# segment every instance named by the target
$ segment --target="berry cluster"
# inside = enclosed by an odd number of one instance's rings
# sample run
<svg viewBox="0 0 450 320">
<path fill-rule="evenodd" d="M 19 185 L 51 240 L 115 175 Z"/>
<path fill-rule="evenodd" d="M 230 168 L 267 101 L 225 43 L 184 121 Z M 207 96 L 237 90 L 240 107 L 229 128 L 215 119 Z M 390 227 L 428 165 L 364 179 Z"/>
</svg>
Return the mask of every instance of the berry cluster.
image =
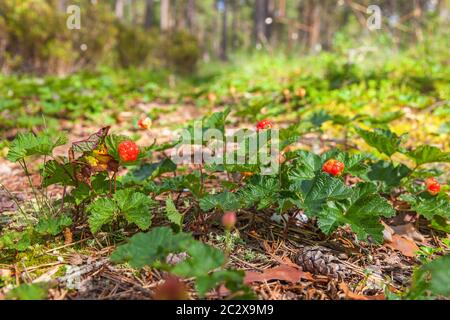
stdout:
<svg viewBox="0 0 450 320">
<path fill-rule="evenodd" d="M 256 126 L 257 131 L 268 129 L 272 129 L 273 125 L 271 121 L 267 120 L 262 120 L 258 122 Z"/>
<path fill-rule="evenodd" d="M 432 177 L 425 179 L 425 183 L 428 191 L 431 195 L 435 195 L 439 193 L 441 188 L 441 187 L 438 181 L 436 181 L 436 179 Z"/>
<path fill-rule="evenodd" d="M 138 122 L 138 126 L 142 129 L 149 129 L 151 127 L 152 121 L 149 117 L 143 117 L 145 118 L 141 118 Z"/>
<path fill-rule="evenodd" d="M 129 141 L 124 141 L 119 144 L 118 147 L 119 156 L 123 162 L 129 162 L 137 160 L 140 150 L 138 146 L 132 141 L 127 140 Z"/>
<path fill-rule="evenodd" d="M 331 160 L 326 161 L 321 169 L 325 172 L 333 176 L 339 176 L 343 171 L 345 167 L 345 166 L 343 163 L 339 161 L 334 159 L 329 159 Z"/>
</svg>

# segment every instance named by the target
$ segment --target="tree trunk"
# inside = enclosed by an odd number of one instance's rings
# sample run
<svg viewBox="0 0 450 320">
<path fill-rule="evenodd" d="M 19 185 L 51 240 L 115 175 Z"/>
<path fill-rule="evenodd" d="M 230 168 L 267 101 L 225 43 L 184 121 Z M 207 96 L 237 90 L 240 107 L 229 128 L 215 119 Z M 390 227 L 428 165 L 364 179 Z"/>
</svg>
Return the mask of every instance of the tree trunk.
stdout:
<svg viewBox="0 0 450 320">
<path fill-rule="evenodd" d="M 320 40 L 321 20 L 321 5 L 320 3 L 316 3 L 313 9 L 311 18 L 312 18 L 310 26 L 311 26 L 311 30 L 309 34 L 309 47 L 311 51 L 315 50 L 317 45 L 320 44 Z"/>
<path fill-rule="evenodd" d="M 227 0 L 222 0 L 223 5 L 222 10 L 222 32 L 221 39 L 220 52 L 220 56 L 221 60 L 226 61 L 227 59 L 227 23 L 228 7 Z"/>
<path fill-rule="evenodd" d="M 67 5 L 66 0 L 59 0 L 58 3 L 58 10 L 62 12 L 66 12 Z"/>
<path fill-rule="evenodd" d="M 169 0 L 161 0 L 160 3 L 160 26 L 161 30 L 165 31 L 169 29 L 170 27 L 170 4 Z"/>
<path fill-rule="evenodd" d="M 149 29 L 153 26 L 153 7 L 154 1 L 152 0 L 146 0 L 145 14 L 144 23 L 144 28 L 148 30 Z"/>
<path fill-rule="evenodd" d="M 194 32 L 195 28 L 195 19 L 196 5 L 195 0 L 187 0 L 186 13 L 186 20 L 187 28 L 192 32 Z"/>
<path fill-rule="evenodd" d="M 124 0 L 116 0 L 115 5 L 115 14 L 118 19 L 123 19 L 124 13 Z"/>
<path fill-rule="evenodd" d="M 238 22 L 238 17 L 237 0 L 230 0 L 230 4 L 232 17 L 231 26 L 231 47 L 235 50 L 238 44 L 237 34 Z"/>
</svg>

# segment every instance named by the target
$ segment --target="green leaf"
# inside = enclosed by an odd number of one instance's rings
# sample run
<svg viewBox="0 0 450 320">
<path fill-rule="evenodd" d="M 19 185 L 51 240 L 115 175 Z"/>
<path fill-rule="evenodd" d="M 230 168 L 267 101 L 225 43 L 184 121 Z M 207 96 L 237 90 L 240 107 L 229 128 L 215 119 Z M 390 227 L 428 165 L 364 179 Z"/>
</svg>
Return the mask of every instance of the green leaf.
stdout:
<svg viewBox="0 0 450 320">
<path fill-rule="evenodd" d="M 183 233 L 174 234 L 170 228 L 166 227 L 157 227 L 146 233 L 140 233 L 135 235 L 128 240 L 128 243 L 120 246 L 114 251 L 111 257 L 112 261 L 118 263 L 127 263 L 134 268 L 143 268 L 144 266 L 159 267 L 173 274 L 187 278 L 195 278 L 197 288 L 201 297 L 209 290 L 222 282 L 226 283 L 228 289 L 235 291 L 241 291 L 245 294 L 249 294 L 249 289 L 243 285 L 243 272 L 227 270 L 222 269 L 225 262 L 225 256 L 220 250 L 195 240 L 191 235 Z M 169 265 L 164 262 L 168 254 L 180 252 L 186 252 L 188 256 L 187 259 L 175 265 Z"/>
<path fill-rule="evenodd" d="M 61 135 L 54 137 L 47 133 L 42 133 L 35 135 L 32 133 L 19 133 L 16 138 L 12 142 L 7 157 L 8 161 L 15 162 L 23 159 L 26 157 L 34 155 L 44 155 L 51 156 L 54 148 L 63 145 L 67 143 L 67 138 L 65 135 Z"/>
<path fill-rule="evenodd" d="M 357 235 L 359 239 L 366 240 L 369 235 L 378 243 L 382 243 L 383 239 L 382 231 L 384 229 L 380 222 L 380 217 L 389 217 L 394 216 L 395 212 L 391 205 L 386 200 L 376 193 L 376 187 L 368 183 L 361 183 L 352 189 L 352 194 L 349 200 L 349 205 L 341 204 L 342 205 L 330 204 L 324 207 L 322 211 L 318 214 L 319 218 L 318 224 L 322 231 L 328 234 L 335 230 L 337 227 L 349 224 L 351 228 Z"/>
<path fill-rule="evenodd" d="M 304 180 L 290 186 L 292 191 L 298 191 L 303 195 L 303 199 L 305 214 L 312 215 L 320 211 L 321 207 L 328 201 L 332 201 L 346 199 L 352 194 L 352 190 L 346 186 L 340 179 L 331 177 L 330 175 L 321 172 L 312 180 Z"/>
<path fill-rule="evenodd" d="M 138 183 L 143 181 L 149 178 L 153 179 L 165 173 L 170 172 L 174 172 L 177 166 L 171 159 L 167 158 L 159 162 L 154 163 L 150 164 L 145 164 L 138 168 L 130 172 L 124 177 L 123 182 L 126 183 Z"/>
<path fill-rule="evenodd" d="M 192 237 L 188 234 L 182 233 L 174 234 L 170 228 L 166 227 L 157 227 L 146 233 L 139 233 L 130 238 L 127 243 L 118 247 L 111 256 L 111 261 L 118 263 L 123 263 L 127 262 L 132 268 L 142 268 L 145 266 L 152 266 L 155 262 L 160 261 L 166 257 L 170 253 L 180 252 L 192 241 Z"/>
<path fill-rule="evenodd" d="M 118 190 L 114 196 L 120 211 L 125 217 L 128 222 L 136 224 L 141 230 L 145 230 L 150 227 L 152 218 L 152 214 L 150 210 L 151 206 L 155 205 L 156 203 L 146 195 L 135 191 L 131 189 Z"/>
<path fill-rule="evenodd" d="M 230 113 L 231 109 L 230 108 L 226 108 L 223 112 L 216 112 L 209 116 L 203 118 L 202 123 L 204 129 L 217 129 L 224 133 L 225 129 L 225 125 L 226 119 Z"/>
<path fill-rule="evenodd" d="M 328 121 L 333 119 L 332 117 L 327 111 L 323 110 L 319 110 L 319 111 L 314 112 L 308 119 L 314 126 L 320 128 L 322 124 Z"/>
<path fill-rule="evenodd" d="M 303 150 L 298 150 L 286 154 L 286 157 L 290 159 L 294 159 L 290 170 L 288 174 L 290 179 L 295 180 L 304 180 L 313 179 L 318 171 L 320 171 L 322 167 L 322 160 L 319 156 L 307 151 Z"/>
<path fill-rule="evenodd" d="M 172 199 L 171 198 L 167 198 L 166 201 L 166 214 L 169 220 L 169 221 L 173 223 L 179 227 L 181 227 L 183 222 L 183 216 L 177 209 Z"/>
<path fill-rule="evenodd" d="M 390 156 L 399 150 L 400 143 L 402 139 L 394 133 L 389 130 L 385 129 L 376 129 L 373 131 L 367 131 L 360 128 L 356 128 L 356 131 L 361 138 L 363 138 L 366 143 L 375 148 L 380 152 Z"/>
<path fill-rule="evenodd" d="M 396 166 L 392 163 L 388 161 L 379 161 L 373 164 L 372 164 L 368 173 L 367 176 L 371 181 L 379 181 L 383 183 L 388 187 L 396 187 L 400 185 L 401 180 L 410 174 L 411 170 L 407 166 L 400 164 Z"/>
<path fill-rule="evenodd" d="M 78 185 L 75 189 L 74 188 L 70 194 L 73 198 L 76 205 L 78 205 L 84 201 L 89 198 L 91 190 L 90 189 L 88 185 L 84 183 L 80 183 L 79 186 Z M 95 189 L 93 190 L 99 190 L 97 189 L 93 188 Z"/>
<path fill-rule="evenodd" d="M 88 220 L 91 231 L 94 233 L 98 232 L 101 228 L 103 226 L 112 222 L 114 219 L 118 209 L 115 203 L 112 199 L 106 198 L 99 198 L 89 205 L 87 210 L 90 214 Z"/>
<path fill-rule="evenodd" d="M 435 216 L 439 216 L 446 219 L 450 219 L 450 202 L 447 195 L 443 193 L 433 196 L 427 193 L 423 193 L 418 196 L 411 196 L 413 195 L 406 196 L 402 196 L 402 199 L 407 202 L 411 205 L 411 209 L 415 211 L 427 219 L 431 221 Z"/>
<path fill-rule="evenodd" d="M 423 145 L 412 151 L 407 152 L 406 154 L 409 158 L 413 159 L 418 166 L 426 163 L 441 162 L 450 162 L 450 153 L 441 151 L 439 148 L 433 146 L 427 145 Z"/>
<path fill-rule="evenodd" d="M 50 160 L 45 163 L 45 167 L 41 171 L 43 182 L 42 181 L 44 188 L 54 184 L 59 184 L 63 186 L 74 186 L 76 185 L 74 169 L 73 165 L 69 163 L 65 163 L 61 164 L 54 160 Z"/>
<path fill-rule="evenodd" d="M 430 225 L 433 229 L 437 230 L 450 234 L 450 224 L 447 219 L 441 216 L 436 216 L 438 215 L 434 216 L 430 224 Z"/>
<path fill-rule="evenodd" d="M 31 228 L 20 232 L 18 231 L 8 231 L 3 233 L 0 237 L 0 249 L 7 249 L 19 251 L 25 251 L 29 249 L 31 245 L 33 231 Z"/>
<path fill-rule="evenodd" d="M 55 236 L 61 233 L 65 227 L 69 227 L 72 223 L 72 219 L 66 215 L 62 215 L 58 217 L 52 217 L 40 219 L 38 223 L 35 228 L 35 230 L 39 233 L 43 235 L 50 235 Z"/>
<path fill-rule="evenodd" d="M 209 272 L 218 268 L 224 264 L 225 260 L 223 253 L 219 250 L 213 247 L 209 246 L 197 241 L 190 241 L 188 245 L 184 248 L 188 254 L 189 258 L 182 262 L 177 264 L 172 270 L 172 273 L 184 277 L 199 277 L 203 276 Z"/>
<path fill-rule="evenodd" d="M 199 204 L 202 211 L 209 211 L 213 209 L 219 209 L 223 211 L 235 211 L 241 207 L 238 197 L 234 193 L 226 191 L 226 192 L 215 194 L 209 194 L 199 200 Z"/>
<path fill-rule="evenodd" d="M 42 300 L 46 298 L 48 293 L 48 283 L 41 283 L 27 284 L 25 283 L 20 285 L 9 291 L 6 295 L 6 299 L 29 300 Z"/>
<path fill-rule="evenodd" d="M 278 197 L 278 193 L 280 189 L 278 179 L 268 176 L 253 176 L 248 183 L 246 187 L 243 188 L 238 191 L 238 197 L 240 201 L 245 208 L 249 208 L 256 205 L 258 210 L 266 209 L 276 202 Z"/>
<path fill-rule="evenodd" d="M 413 282 L 406 296 L 406 299 L 434 299 L 438 297 L 445 298 L 450 297 L 450 255 L 448 254 L 424 265 L 413 273 Z"/>
<path fill-rule="evenodd" d="M 247 286 L 243 285 L 244 278 L 245 276 L 245 272 L 241 270 L 220 270 L 207 275 L 197 277 L 196 284 L 197 291 L 198 291 L 200 296 L 204 296 L 207 292 L 217 286 L 218 283 L 224 283 L 226 288 L 233 292 L 239 292 L 239 295 L 234 295 L 232 299 L 255 299 L 253 292 Z"/>
</svg>

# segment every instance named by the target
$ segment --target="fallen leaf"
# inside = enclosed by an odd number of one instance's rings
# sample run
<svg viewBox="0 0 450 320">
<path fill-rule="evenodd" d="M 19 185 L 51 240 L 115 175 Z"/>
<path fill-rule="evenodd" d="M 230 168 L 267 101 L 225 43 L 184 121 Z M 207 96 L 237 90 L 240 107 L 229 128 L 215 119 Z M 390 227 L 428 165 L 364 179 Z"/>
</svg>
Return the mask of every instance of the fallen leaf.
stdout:
<svg viewBox="0 0 450 320">
<path fill-rule="evenodd" d="M 419 249 L 419 248 L 414 241 L 407 237 L 396 234 L 392 234 L 392 242 L 386 242 L 383 246 L 389 247 L 393 249 L 399 250 L 402 254 L 408 257 L 414 257 Z"/>
<path fill-rule="evenodd" d="M 343 282 L 339 284 L 339 288 L 344 292 L 345 296 L 346 299 L 353 300 L 384 300 L 386 299 L 384 295 L 384 294 L 377 295 L 371 296 L 369 296 L 353 293 L 344 282 Z"/>
<path fill-rule="evenodd" d="M 424 242 L 425 240 L 424 236 L 414 227 L 413 223 L 409 223 L 400 225 L 392 226 L 391 227 L 395 233 L 399 235 L 408 237 L 412 239 L 420 242 Z"/>
<path fill-rule="evenodd" d="M 280 280 L 289 282 L 294 283 L 298 283 L 302 279 L 313 280 L 312 275 L 308 272 L 304 272 L 297 268 L 291 266 L 285 265 L 281 265 L 273 268 L 266 269 L 262 272 L 246 271 L 244 281 L 247 284 L 255 282 L 262 282 L 274 280 Z"/>
</svg>

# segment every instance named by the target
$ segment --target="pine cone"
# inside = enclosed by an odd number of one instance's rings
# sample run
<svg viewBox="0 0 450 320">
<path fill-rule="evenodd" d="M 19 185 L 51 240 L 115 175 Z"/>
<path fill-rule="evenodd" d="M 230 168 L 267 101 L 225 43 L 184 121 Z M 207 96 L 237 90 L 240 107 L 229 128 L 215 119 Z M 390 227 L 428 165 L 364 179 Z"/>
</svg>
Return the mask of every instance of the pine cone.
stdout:
<svg viewBox="0 0 450 320">
<path fill-rule="evenodd" d="M 320 274 L 330 276 L 334 278 L 342 278 L 346 275 L 346 270 L 345 266 L 338 258 L 334 256 L 331 250 L 323 247 L 317 246 L 306 246 L 299 249 L 299 253 L 295 260 L 298 265 L 302 267 L 303 271 L 307 271 L 316 274 Z"/>
</svg>

